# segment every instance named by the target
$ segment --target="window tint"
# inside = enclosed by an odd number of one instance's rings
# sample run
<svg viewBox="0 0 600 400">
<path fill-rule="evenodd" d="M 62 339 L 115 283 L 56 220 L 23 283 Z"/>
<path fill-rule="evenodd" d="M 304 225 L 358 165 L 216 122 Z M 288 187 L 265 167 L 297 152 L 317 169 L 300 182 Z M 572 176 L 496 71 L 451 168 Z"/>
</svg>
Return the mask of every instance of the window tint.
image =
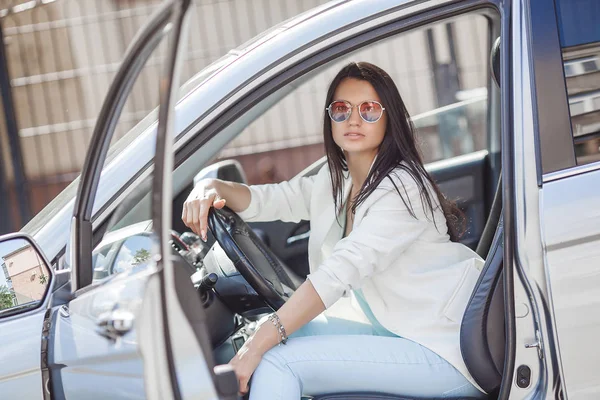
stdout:
<svg viewBox="0 0 600 400">
<path fill-rule="evenodd" d="M 600 0 L 556 0 L 557 18 L 564 65 L 564 70 L 575 151 L 578 165 L 600 161 Z"/>
</svg>

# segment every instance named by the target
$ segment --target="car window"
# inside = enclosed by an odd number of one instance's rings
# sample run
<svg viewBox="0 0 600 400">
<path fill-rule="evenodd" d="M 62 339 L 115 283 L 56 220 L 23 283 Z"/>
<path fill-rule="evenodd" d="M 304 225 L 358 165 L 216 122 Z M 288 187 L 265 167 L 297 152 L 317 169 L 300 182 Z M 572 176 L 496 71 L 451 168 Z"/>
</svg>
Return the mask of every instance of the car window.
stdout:
<svg viewBox="0 0 600 400">
<path fill-rule="evenodd" d="M 600 161 L 600 23 L 600 3 L 596 0 L 556 0 L 557 17 L 564 69 L 564 74 L 567 92 L 574 148 L 578 165 Z"/>
<path fill-rule="evenodd" d="M 114 260 L 111 264 L 110 273 L 115 274 L 132 270 L 139 270 L 145 268 L 148 264 L 150 260 L 153 243 L 152 239 L 147 235 L 136 235 L 126 239 L 120 247 L 118 252 Z"/>
<path fill-rule="evenodd" d="M 381 67 L 391 75 L 398 87 L 416 126 L 423 157 L 426 163 L 457 156 L 488 148 L 488 112 L 487 89 L 490 79 L 488 64 L 490 46 L 488 20 L 480 15 L 473 14 L 455 18 L 397 35 L 361 49 L 333 62 L 290 85 L 290 93 L 276 103 L 251 123 L 217 155 L 216 160 L 235 159 L 243 166 L 248 182 L 252 184 L 279 182 L 291 178 L 324 155 L 322 132 L 326 92 L 330 82 L 341 67 L 351 61 L 367 61 Z"/>
<path fill-rule="evenodd" d="M 232 124 L 232 134 L 223 132 L 220 137 L 228 136 L 232 138 L 220 151 L 207 145 L 202 147 L 203 157 L 219 160 L 233 158 L 241 163 L 249 184 L 278 182 L 289 179 L 323 156 L 322 123 L 326 106 L 324 102 L 328 85 L 339 69 L 350 61 L 369 61 L 388 71 L 398 86 L 413 119 L 425 162 L 432 162 L 478 151 L 487 147 L 488 127 L 488 100 L 487 89 L 490 84 L 488 64 L 490 45 L 490 24 L 486 18 L 478 14 L 471 14 L 449 19 L 388 38 L 348 54 L 305 75 L 280 90 L 281 95 L 260 103 L 247 113 L 250 117 L 247 123 Z M 150 202 L 149 189 L 140 186 L 123 200 L 108 223 L 101 242 L 106 243 L 109 236 L 150 218 Z M 115 264 L 108 252 L 106 258 L 97 257 L 95 266 L 99 276 L 128 270 L 124 268 L 109 269 Z M 174 173 L 174 188 L 176 194 L 181 191 L 179 169 Z M 185 166 L 186 173 L 192 176 L 201 169 L 201 165 Z M 174 220 L 181 219 L 176 215 L 178 208 L 174 207 Z M 101 243 L 93 253 L 98 253 L 102 247 Z M 144 180 L 148 182 L 152 179 L 148 175 Z"/>
<path fill-rule="evenodd" d="M 132 157 L 123 157 L 121 149 L 130 144 L 139 146 L 142 141 L 136 140 L 156 122 L 156 111 L 159 104 L 159 84 L 148 84 L 160 78 L 161 68 L 153 68 L 154 65 L 161 65 L 166 60 L 168 35 L 165 35 L 152 52 L 131 85 L 131 89 L 123 104 L 123 109 L 114 124 L 115 128 L 107 155 L 103 165 L 98 188 L 94 198 L 93 213 L 110 202 L 110 193 L 125 196 L 125 202 L 140 202 L 136 195 L 133 199 L 125 194 L 126 188 L 111 178 L 114 170 L 125 170 L 135 168 L 137 154 Z M 132 222 L 127 222 L 108 230 L 106 225 L 96 229 L 94 236 L 95 247 L 92 252 L 92 284 L 114 275 L 137 271 L 148 264 L 150 253 L 154 248 L 151 244 L 152 227 L 150 209 L 143 211 L 144 217 Z M 149 105 L 156 110 L 140 122 L 130 117 L 134 113 Z M 143 186 L 145 192 L 150 192 L 153 175 L 151 169 L 144 177 L 145 184 L 138 183 L 139 188 Z M 121 219 L 117 213 L 113 213 L 112 220 L 107 222 L 113 225 Z M 67 256 L 63 259 L 68 260 L 72 244 L 69 240 L 67 247 Z M 124 202 L 121 198 L 111 204 L 120 204 Z M 121 158 L 121 162 L 110 162 L 116 158 Z M 143 153 L 138 146 L 138 153 Z M 144 263 L 140 262 L 144 255 Z M 207 74 L 212 74 L 212 68 Z M 143 96 L 143 102 L 139 101 Z"/>
</svg>

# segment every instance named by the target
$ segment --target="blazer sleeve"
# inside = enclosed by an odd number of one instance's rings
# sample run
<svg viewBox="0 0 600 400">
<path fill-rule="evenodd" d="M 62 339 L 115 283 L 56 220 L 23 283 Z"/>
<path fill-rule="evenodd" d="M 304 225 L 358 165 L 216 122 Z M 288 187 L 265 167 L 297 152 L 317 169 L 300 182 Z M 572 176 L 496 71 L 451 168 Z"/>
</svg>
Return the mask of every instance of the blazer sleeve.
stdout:
<svg viewBox="0 0 600 400">
<path fill-rule="evenodd" d="M 256 185 L 248 186 L 251 194 L 251 200 L 249 205 L 246 210 L 238 213 L 239 216 L 246 221 L 253 222 L 261 222 L 266 221 L 281 220 L 285 222 L 297 222 L 310 219 L 310 202 L 313 185 L 316 176 L 298 177 L 291 180 L 275 184 Z"/>
<path fill-rule="evenodd" d="M 412 205 L 416 218 L 411 214 L 395 189 L 387 190 L 380 197 L 375 195 L 383 189 L 379 188 L 370 195 L 377 198 L 369 206 L 359 224 L 355 226 L 350 234 L 336 244 L 330 256 L 308 277 L 327 309 L 348 291 L 360 287 L 364 279 L 369 277 L 379 271 L 383 271 L 397 259 L 399 255 L 418 239 L 432 222 L 424 217 L 417 186 L 411 178 L 412 183 L 406 182 L 404 191 L 408 196 L 407 202 Z"/>
</svg>

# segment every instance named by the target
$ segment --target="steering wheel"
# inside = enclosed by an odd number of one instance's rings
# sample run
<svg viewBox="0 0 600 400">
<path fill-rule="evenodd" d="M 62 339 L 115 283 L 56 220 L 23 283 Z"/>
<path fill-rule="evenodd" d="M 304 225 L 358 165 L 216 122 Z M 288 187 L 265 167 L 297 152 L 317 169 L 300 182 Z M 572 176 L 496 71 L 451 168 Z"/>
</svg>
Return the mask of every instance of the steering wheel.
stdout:
<svg viewBox="0 0 600 400">
<path fill-rule="evenodd" d="M 208 222 L 210 230 L 225 253 L 232 262 L 237 270 L 267 304 L 275 311 L 280 308 L 303 281 L 273 253 L 269 247 L 265 245 L 242 218 L 229 208 L 225 207 L 221 209 L 210 208 Z"/>
</svg>

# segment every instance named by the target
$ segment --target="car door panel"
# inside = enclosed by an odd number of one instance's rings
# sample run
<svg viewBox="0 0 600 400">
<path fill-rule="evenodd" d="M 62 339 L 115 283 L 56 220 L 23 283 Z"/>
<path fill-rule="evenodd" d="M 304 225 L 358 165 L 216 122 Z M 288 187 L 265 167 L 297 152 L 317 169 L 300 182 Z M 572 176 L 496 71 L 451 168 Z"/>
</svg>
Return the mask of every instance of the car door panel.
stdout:
<svg viewBox="0 0 600 400">
<path fill-rule="evenodd" d="M 87 292 L 79 295 L 66 306 L 59 308 L 55 317 L 51 337 L 52 354 L 49 363 L 52 371 L 59 371 L 62 390 L 66 399 L 97 399 L 116 398 L 139 399 L 145 398 L 143 374 L 143 360 L 139 351 L 135 326 L 150 271 L 135 271 L 130 275 L 117 275 Z M 107 329 L 99 324 L 102 319 L 114 317 L 116 311 L 133 317 L 133 327 L 121 335 L 111 336 Z"/>
<path fill-rule="evenodd" d="M 599 386 L 597 367 L 600 357 L 600 348 L 589 343 L 595 343 L 600 334 L 600 314 L 598 310 L 600 303 L 600 215 L 597 211 L 600 200 L 600 170 L 543 184 L 540 197 L 540 220 L 543 225 L 542 235 L 545 252 L 545 263 L 552 300 L 557 339 L 560 344 L 560 354 L 565 388 L 569 398 L 597 398 Z"/>
<path fill-rule="evenodd" d="M 152 270 L 148 264 L 153 241 L 148 235 L 149 223 L 145 221 L 111 232 L 94 252 L 94 285 L 81 292 L 68 305 L 60 306 L 53 316 L 49 365 L 54 374 L 51 379 L 58 384 L 65 398 L 83 398 L 98 399 L 110 397 L 115 399 L 115 393 L 128 399 L 144 398 L 143 361 L 140 354 L 135 327 L 147 279 Z M 112 329 L 111 323 L 119 324 L 132 322 L 131 329 L 122 329 L 119 333 Z M 90 386 L 99 388 L 90 392 Z M 97 257 L 105 252 L 105 258 Z"/>
<path fill-rule="evenodd" d="M 42 307 L 25 315 L 18 315 L 2 321 L 0 329 L 0 341 L 3 345 L 0 355 L 0 397 L 10 399 L 44 399 L 41 369 L 41 362 L 42 330 L 46 309 Z"/>
</svg>

